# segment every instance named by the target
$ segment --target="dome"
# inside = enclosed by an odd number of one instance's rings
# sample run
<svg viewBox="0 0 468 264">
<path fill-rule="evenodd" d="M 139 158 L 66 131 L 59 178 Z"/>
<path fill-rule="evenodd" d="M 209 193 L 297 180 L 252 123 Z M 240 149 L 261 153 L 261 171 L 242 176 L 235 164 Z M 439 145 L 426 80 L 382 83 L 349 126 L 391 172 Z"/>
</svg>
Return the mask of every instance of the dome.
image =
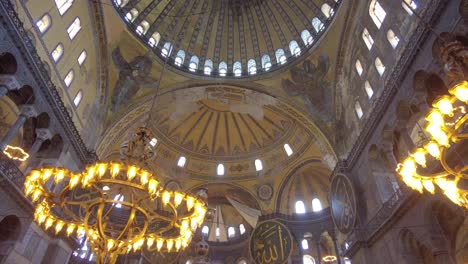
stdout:
<svg viewBox="0 0 468 264">
<path fill-rule="evenodd" d="M 304 1 L 300 0 L 274 1 L 223 0 L 187 1 L 113 0 L 114 6 L 123 20 L 138 39 L 156 54 L 159 58 L 175 68 L 191 74 L 227 78 L 242 78 L 258 75 L 275 70 L 294 61 L 313 47 L 332 21 L 341 0 L 329 1 L 324 0 Z"/>
</svg>

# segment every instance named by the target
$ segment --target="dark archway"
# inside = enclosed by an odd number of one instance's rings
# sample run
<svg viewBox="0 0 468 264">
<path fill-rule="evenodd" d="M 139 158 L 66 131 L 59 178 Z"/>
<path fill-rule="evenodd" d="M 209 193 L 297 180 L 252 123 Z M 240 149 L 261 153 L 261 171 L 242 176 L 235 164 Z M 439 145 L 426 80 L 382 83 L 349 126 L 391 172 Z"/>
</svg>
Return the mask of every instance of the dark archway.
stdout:
<svg viewBox="0 0 468 264">
<path fill-rule="evenodd" d="M 0 221 L 0 261 L 1 261 L 8 256 L 12 249 L 13 249 L 14 245 L 19 239 L 21 231 L 21 224 L 19 218 L 15 215 L 9 215 L 5 217 Z"/>
<path fill-rule="evenodd" d="M 15 74 L 17 70 L 17 62 L 14 56 L 10 53 L 7 52 L 5 53 L 0 54 L 0 74 Z"/>
</svg>

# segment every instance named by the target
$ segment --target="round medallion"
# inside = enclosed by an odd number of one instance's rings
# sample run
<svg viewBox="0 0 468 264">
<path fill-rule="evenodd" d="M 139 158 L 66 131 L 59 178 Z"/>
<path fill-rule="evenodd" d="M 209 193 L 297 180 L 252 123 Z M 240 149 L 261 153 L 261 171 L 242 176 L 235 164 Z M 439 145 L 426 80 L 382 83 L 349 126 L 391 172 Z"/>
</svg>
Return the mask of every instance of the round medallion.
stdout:
<svg viewBox="0 0 468 264">
<path fill-rule="evenodd" d="M 331 212 L 333 220 L 336 226 L 341 233 L 347 234 L 351 231 L 355 224 L 357 216 L 355 191 L 352 183 L 346 175 L 340 174 L 336 174 L 333 178 L 331 184 Z"/>
<path fill-rule="evenodd" d="M 273 190 L 271 186 L 272 185 L 266 184 L 262 185 L 257 189 L 257 194 L 259 198 L 263 201 L 267 201 L 270 200 L 273 194 Z"/>
<path fill-rule="evenodd" d="M 251 255 L 252 259 L 254 259 L 255 263 L 270 264 L 283 264 L 288 262 L 288 259 L 292 251 L 292 244 L 293 242 L 291 234 L 288 228 L 280 222 L 271 220 L 259 223 L 252 233 L 250 240 L 249 251 Z"/>
</svg>

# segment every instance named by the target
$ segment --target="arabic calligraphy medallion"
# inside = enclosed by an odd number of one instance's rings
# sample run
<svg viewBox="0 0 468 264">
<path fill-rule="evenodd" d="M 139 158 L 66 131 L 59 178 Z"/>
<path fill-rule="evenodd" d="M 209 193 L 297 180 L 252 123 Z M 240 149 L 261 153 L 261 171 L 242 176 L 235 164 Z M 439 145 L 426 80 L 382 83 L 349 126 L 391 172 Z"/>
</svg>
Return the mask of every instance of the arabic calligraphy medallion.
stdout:
<svg viewBox="0 0 468 264">
<path fill-rule="evenodd" d="M 293 242 L 292 237 L 287 227 L 281 223 L 276 221 L 271 220 L 260 223 L 253 232 L 250 239 L 250 253 L 256 264 L 282 264 L 287 263 L 289 257 L 292 251 L 292 244 Z"/>
<path fill-rule="evenodd" d="M 354 187 L 348 177 L 342 174 L 336 174 L 333 178 L 331 184 L 331 209 L 333 221 L 340 232 L 347 234 L 351 231 L 355 224 L 357 215 L 356 208 L 356 199 Z"/>
</svg>

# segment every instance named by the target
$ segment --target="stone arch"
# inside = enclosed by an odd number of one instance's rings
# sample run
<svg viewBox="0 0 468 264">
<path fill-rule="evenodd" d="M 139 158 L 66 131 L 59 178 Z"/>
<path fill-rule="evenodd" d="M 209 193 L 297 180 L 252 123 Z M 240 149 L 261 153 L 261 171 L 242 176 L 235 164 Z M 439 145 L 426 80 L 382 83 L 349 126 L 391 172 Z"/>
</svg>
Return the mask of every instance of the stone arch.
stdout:
<svg viewBox="0 0 468 264">
<path fill-rule="evenodd" d="M 5 53 L 0 54 L 0 74 L 8 74 L 12 75 L 16 73 L 18 67 L 16 59 L 14 55 L 8 52 L 3 52 Z"/>
<path fill-rule="evenodd" d="M 50 139 L 43 142 L 38 152 L 37 153 L 37 157 L 40 158 L 57 159 L 59 158 L 62 151 L 63 150 L 64 142 L 62 138 L 59 134 L 56 134 Z"/>
<path fill-rule="evenodd" d="M 400 254 L 398 263 L 414 264 L 415 263 L 437 263 L 434 258 L 432 252 L 429 247 L 420 241 L 416 236 L 410 229 L 404 228 L 400 233 L 399 238 L 397 241 L 397 247 Z"/>
<path fill-rule="evenodd" d="M 13 248 L 16 241 L 19 241 L 21 232 L 21 223 L 19 218 L 15 215 L 8 215 L 0 221 L 0 260 L 5 257 L 9 255 L 9 254 Z"/>
<path fill-rule="evenodd" d="M 43 112 L 36 117 L 37 122 L 36 124 L 36 128 L 48 128 L 50 125 L 50 117 L 47 112 Z"/>
<path fill-rule="evenodd" d="M 384 154 L 375 144 L 370 147 L 368 152 L 369 164 L 369 168 L 376 186 L 378 190 L 378 194 L 382 203 L 388 200 L 392 196 L 395 191 L 393 186 L 393 182 L 395 182 L 395 177 L 393 171 L 389 167 L 388 162 L 383 158 Z"/>
<path fill-rule="evenodd" d="M 34 92 L 32 87 L 28 85 L 23 85 L 20 89 L 16 90 L 12 90 L 7 93 L 8 97 L 17 105 L 29 104 L 33 104 L 35 101 L 35 97 Z"/>
<path fill-rule="evenodd" d="M 448 93 L 448 89 L 445 84 L 443 80 L 436 74 L 433 73 L 428 75 L 425 81 L 425 86 L 427 91 L 427 95 L 426 102 L 430 107 L 434 101 L 440 96 L 444 95 Z"/>
</svg>

